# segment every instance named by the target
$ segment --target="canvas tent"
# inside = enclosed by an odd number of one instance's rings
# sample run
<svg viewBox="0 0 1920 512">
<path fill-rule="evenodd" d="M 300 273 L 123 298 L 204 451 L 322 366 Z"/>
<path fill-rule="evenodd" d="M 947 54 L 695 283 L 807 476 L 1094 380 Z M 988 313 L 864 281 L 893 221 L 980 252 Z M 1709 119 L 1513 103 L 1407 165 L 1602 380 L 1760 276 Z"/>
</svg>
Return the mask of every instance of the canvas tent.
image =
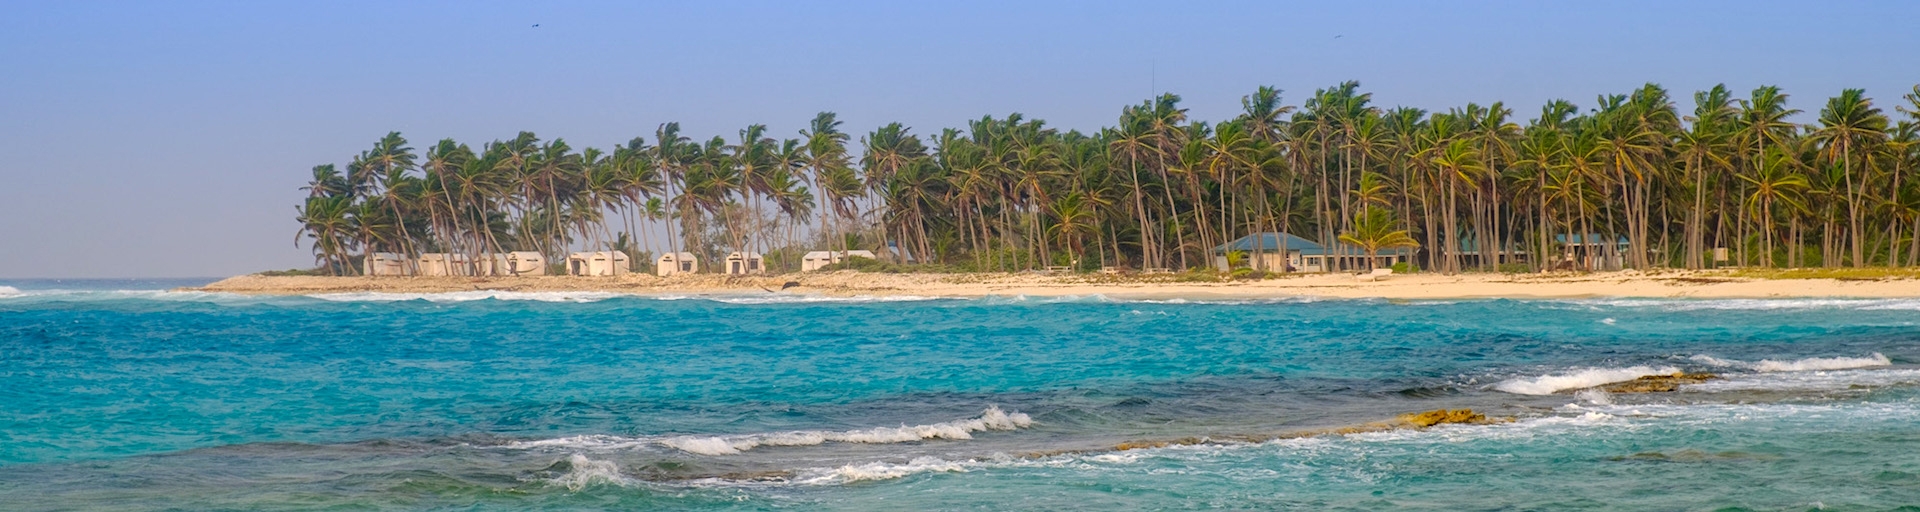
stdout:
<svg viewBox="0 0 1920 512">
<path fill-rule="evenodd" d="M 418 275 L 425 276 L 442 276 L 471 275 L 473 270 L 468 255 L 455 253 L 424 253 L 416 261 Z"/>
<path fill-rule="evenodd" d="M 369 276 L 399 276 L 410 275 L 406 258 L 402 254 L 386 252 L 376 252 L 366 256 L 363 262 L 363 274 Z"/>
<path fill-rule="evenodd" d="M 541 253 L 530 251 L 517 251 L 500 254 L 490 254 L 493 262 L 492 275 L 507 276 L 537 276 L 546 275 L 547 269 L 546 261 Z"/>
<path fill-rule="evenodd" d="M 699 261 L 692 253 L 684 252 L 677 253 L 666 253 L 656 259 L 656 273 L 660 276 L 667 276 L 684 273 L 696 273 L 699 269 Z"/>
<path fill-rule="evenodd" d="M 733 252 L 726 257 L 724 270 L 727 275 L 743 275 L 764 273 L 765 269 L 763 256 L 756 252 Z"/>
<path fill-rule="evenodd" d="M 629 266 L 629 258 L 624 252 L 610 251 L 597 251 L 593 252 L 577 252 L 568 256 L 567 265 L 569 274 L 576 276 L 617 276 L 627 273 Z"/>
<path fill-rule="evenodd" d="M 850 251 L 812 251 L 805 254 L 802 261 L 802 271 L 815 271 L 832 264 L 840 263 L 849 257 L 858 257 L 872 259 L 878 259 L 873 252 L 865 250 L 854 250 Z"/>
</svg>

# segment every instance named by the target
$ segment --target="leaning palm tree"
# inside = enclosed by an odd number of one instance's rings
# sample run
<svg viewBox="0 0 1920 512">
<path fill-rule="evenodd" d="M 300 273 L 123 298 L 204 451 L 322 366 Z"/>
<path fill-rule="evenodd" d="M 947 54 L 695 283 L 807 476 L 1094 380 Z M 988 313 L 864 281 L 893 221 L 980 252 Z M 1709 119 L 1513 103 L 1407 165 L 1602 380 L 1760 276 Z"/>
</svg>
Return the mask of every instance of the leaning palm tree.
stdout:
<svg viewBox="0 0 1920 512">
<path fill-rule="evenodd" d="M 303 228 L 298 232 L 295 242 L 297 248 L 299 241 L 298 236 L 302 235 L 313 240 L 312 248 L 315 254 L 315 261 L 325 267 L 330 275 L 337 276 L 352 271 L 347 254 L 353 243 L 352 237 L 353 225 L 349 217 L 353 198 L 345 195 L 310 197 L 299 209 L 297 219 Z"/>
<path fill-rule="evenodd" d="M 1338 235 L 1338 239 L 1342 242 L 1356 246 L 1366 252 L 1369 271 L 1373 271 L 1378 253 L 1382 249 L 1405 248 L 1417 248 L 1420 244 L 1412 238 L 1406 230 L 1394 229 L 1396 222 L 1387 208 L 1368 205 L 1355 214 L 1351 230 Z"/>
<path fill-rule="evenodd" d="M 1871 145 L 1885 139 L 1888 120 L 1864 93 L 1862 89 L 1845 89 L 1841 95 L 1830 99 L 1826 107 L 1821 110 L 1819 121 L 1822 127 L 1814 132 L 1814 137 L 1824 145 L 1823 155 L 1829 162 L 1838 162 L 1844 174 L 1853 264 L 1856 268 L 1865 266 L 1863 216 L 1864 194 L 1869 185 L 1866 176 L 1855 177 L 1854 154 L 1856 148 Z"/>
</svg>

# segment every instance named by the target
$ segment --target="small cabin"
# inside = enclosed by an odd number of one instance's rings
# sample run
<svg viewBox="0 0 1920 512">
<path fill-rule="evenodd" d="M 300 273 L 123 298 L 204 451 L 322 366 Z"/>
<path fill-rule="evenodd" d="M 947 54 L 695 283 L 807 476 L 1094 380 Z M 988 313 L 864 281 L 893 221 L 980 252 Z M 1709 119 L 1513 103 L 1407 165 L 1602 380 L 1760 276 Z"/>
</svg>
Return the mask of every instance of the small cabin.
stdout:
<svg viewBox="0 0 1920 512">
<path fill-rule="evenodd" d="M 490 255 L 492 259 L 491 275 L 500 276 L 539 276 L 546 275 L 547 269 L 546 261 L 541 253 L 530 251 L 517 251 L 500 254 L 494 254 Z"/>
<path fill-rule="evenodd" d="M 739 275 L 760 274 L 765 272 L 764 258 L 759 252 L 734 252 L 725 257 L 725 272 L 729 275 Z"/>
<path fill-rule="evenodd" d="M 873 252 L 865 250 L 853 250 L 851 251 L 812 251 L 805 254 L 802 260 L 802 271 L 816 271 L 824 267 L 841 262 L 850 257 L 858 257 L 872 259 L 878 259 Z"/>
<path fill-rule="evenodd" d="M 684 273 L 689 274 L 698 272 L 699 268 L 698 258 L 691 253 L 685 252 L 666 253 L 656 259 L 656 273 L 661 277 Z"/>
<path fill-rule="evenodd" d="M 409 275 L 407 258 L 400 254 L 387 252 L 376 252 L 367 255 L 363 262 L 363 274 L 369 276 L 402 276 Z"/>
<path fill-rule="evenodd" d="M 628 272 L 629 264 L 629 258 L 624 252 L 612 251 L 597 251 L 593 252 L 577 252 L 568 256 L 567 267 L 570 275 L 579 276 L 615 276 L 622 275 Z"/>
<path fill-rule="evenodd" d="M 471 275 L 473 271 L 470 258 L 466 254 L 452 253 L 423 253 L 416 260 L 417 275 L 426 276 L 444 276 Z"/>
</svg>

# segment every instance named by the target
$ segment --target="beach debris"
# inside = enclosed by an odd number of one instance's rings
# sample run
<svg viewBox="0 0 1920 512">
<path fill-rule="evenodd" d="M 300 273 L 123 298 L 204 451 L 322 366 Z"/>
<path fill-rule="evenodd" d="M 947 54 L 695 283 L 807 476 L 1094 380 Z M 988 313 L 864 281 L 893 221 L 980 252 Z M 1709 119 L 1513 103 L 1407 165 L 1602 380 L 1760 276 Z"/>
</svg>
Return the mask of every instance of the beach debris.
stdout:
<svg viewBox="0 0 1920 512">
<path fill-rule="evenodd" d="M 1655 375 L 1643 376 L 1633 380 L 1604 385 L 1597 388 L 1610 393 L 1642 393 L 1671 392 L 1676 390 L 1681 384 L 1694 384 L 1720 378 L 1712 373 L 1692 373 L 1676 372 L 1669 375 Z"/>
<path fill-rule="evenodd" d="M 785 290 L 787 289 L 802 286 L 798 281 L 785 281 L 782 285 L 780 289 Z"/>
</svg>

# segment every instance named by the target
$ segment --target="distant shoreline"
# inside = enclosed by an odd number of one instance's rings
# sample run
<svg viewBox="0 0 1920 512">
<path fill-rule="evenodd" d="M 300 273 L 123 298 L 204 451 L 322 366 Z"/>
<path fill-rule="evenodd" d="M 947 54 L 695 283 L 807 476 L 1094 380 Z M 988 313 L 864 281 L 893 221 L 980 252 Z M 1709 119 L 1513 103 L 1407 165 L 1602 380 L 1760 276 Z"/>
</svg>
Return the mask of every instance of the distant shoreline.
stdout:
<svg viewBox="0 0 1920 512">
<path fill-rule="evenodd" d="M 1008 274 L 890 274 L 843 271 L 762 276 L 685 275 L 664 278 L 641 274 L 612 277 L 401 277 L 237 276 L 189 290 L 248 294 L 287 295 L 369 292 L 400 293 L 441 293 L 483 291 L 565 292 L 606 292 L 640 294 L 776 294 L 851 296 L 912 296 L 965 298 L 995 296 L 1100 296 L 1129 299 L 1250 299 L 1304 297 L 1402 299 L 1559 299 L 1608 297 L 1747 299 L 1784 298 L 1920 298 L 1920 280 L 1905 278 L 1869 280 L 1813 279 L 1773 279 L 1729 276 L 1721 273 L 1673 271 L 1644 274 L 1632 271 L 1579 274 L 1429 274 L 1395 275 L 1371 283 L 1349 274 L 1308 274 L 1249 281 L 1189 282 L 1172 275 L 1138 276 Z"/>
</svg>

